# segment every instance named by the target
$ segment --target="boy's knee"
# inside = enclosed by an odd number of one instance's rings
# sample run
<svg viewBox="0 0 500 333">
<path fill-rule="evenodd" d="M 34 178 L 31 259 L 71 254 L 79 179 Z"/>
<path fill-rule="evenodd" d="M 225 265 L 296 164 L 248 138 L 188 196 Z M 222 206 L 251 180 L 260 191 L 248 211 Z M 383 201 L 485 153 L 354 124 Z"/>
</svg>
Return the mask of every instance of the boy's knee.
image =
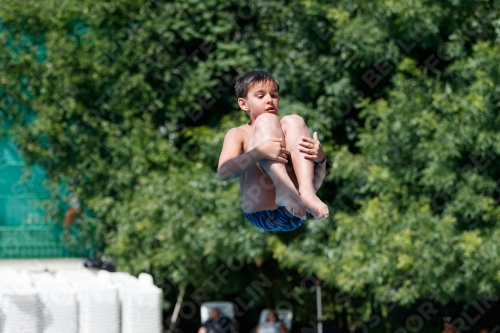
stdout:
<svg viewBox="0 0 500 333">
<path fill-rule="evenodd" d="M 283 126 L 287 126 L 291 124 L 297 125 L 296 124 L 304 125 L 305 123 L 304 119 L 301 116 L 294 114 L 290 115 L 288 115 L 283 117 L 280 122 Z"/>
<path fill-rule="evenodd" d="M 260 136 L 260 133 L 267 133 L 272 129 L 280 127 L 281 129 L 281 125 L 277 116 L 272 114 L 260 114 L 256 119 L 254 124 L 255 130 L 256 130 L 255 135 Z"/>
<path fill-rule="evenodd" d="M 263 113 L 257 117 L 255 121 L 255 125 L 259 124 L 260 123 L 265 123 L 278 122 L 278 118 L 277 115 L 269 113 Z"/>
</svg>

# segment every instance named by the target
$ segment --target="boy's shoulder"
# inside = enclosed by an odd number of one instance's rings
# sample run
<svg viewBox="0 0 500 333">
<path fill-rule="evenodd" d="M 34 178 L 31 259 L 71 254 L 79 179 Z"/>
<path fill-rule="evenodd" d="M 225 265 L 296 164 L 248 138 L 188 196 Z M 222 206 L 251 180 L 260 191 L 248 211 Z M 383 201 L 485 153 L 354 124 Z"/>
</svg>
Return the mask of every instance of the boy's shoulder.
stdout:
<svg viewBox="0 0 500 333">
<path fill-rule="evenodd" d="M 230 135 L 231 136 L 239 136 L 244 137 L 249 136 L 251 131 L 251 127 L 247 124 L 245 124 L 243 125 L 229 129 L 226 135 L 226 136 Z"/>
</svg>

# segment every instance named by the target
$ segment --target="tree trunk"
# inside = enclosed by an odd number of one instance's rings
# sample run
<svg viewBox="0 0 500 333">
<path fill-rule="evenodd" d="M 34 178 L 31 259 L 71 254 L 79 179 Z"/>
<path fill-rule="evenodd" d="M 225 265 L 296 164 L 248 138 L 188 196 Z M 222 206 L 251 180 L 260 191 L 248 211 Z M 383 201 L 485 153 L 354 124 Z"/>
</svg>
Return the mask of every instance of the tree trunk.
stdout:
<svg viewBox="0 0 500 333">
<path fill-rule="evenodd" d="M 178 297 L 176 303 L 171 319 L 169 327 L 168 333 L 173 333 L 175 329 L 177 322 L 178 317 L 182 303 L 185 294 L 186 288 L 186 286 L 182 286 Z"/>
</svg>

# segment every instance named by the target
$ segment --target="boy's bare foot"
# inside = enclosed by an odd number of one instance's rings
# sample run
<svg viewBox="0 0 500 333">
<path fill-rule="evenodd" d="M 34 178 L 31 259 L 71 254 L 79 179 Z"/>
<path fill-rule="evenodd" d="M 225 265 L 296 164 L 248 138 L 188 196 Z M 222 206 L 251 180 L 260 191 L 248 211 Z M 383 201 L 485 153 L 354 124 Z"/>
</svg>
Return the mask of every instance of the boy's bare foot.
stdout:
<svg viewBox="0 0 500 333">
<path fill-rule="evenodd" d="M 329 210 L 326 204 L 325 204 L 318 198 L 314 192 L 310 191 L 300 191 L 300 197 L 310 213 L 316 218 L 324 218 L 329 216 Z"/>
<path fill-rule="evenodd" d="M 301 198 L 297 192 L 290 189 L 284 186 L 281 188 L 276 187 L 276 196 L 275 201 L 278 206 L 283 206 L 293 215 L 302 219 L 306 219 L 306 207 L 302 201 Z"/>
</svg>

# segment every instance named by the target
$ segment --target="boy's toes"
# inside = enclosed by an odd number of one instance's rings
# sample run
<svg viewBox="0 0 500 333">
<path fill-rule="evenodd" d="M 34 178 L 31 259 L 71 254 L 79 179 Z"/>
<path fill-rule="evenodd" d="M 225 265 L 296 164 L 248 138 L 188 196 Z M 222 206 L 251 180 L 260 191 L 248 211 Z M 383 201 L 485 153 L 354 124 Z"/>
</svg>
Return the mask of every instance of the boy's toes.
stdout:
<svg viewBox="0 0 500 333">
<path fill-rule="evenodd" d="M 325 205 L 322 210 L 321 212 L 322 218 L 325 218 L 329 216 L 329 210 L 327 206 Z"/>
<path fill-rule="evenodd" d="M 294 209 L 294 213 L 291 213 L 295 216 L 302 219 L 306 219 L 306 209 L 302 207 L 297 207 L 299 208 Z"/>
<path fill-rule="evenodd" d="M 300 213 L 300 209 L 296 207 L 291 207 L 289 210 L 290 213 L 294 216 L 299 218 L 303 215 Z"/>
</svg>

